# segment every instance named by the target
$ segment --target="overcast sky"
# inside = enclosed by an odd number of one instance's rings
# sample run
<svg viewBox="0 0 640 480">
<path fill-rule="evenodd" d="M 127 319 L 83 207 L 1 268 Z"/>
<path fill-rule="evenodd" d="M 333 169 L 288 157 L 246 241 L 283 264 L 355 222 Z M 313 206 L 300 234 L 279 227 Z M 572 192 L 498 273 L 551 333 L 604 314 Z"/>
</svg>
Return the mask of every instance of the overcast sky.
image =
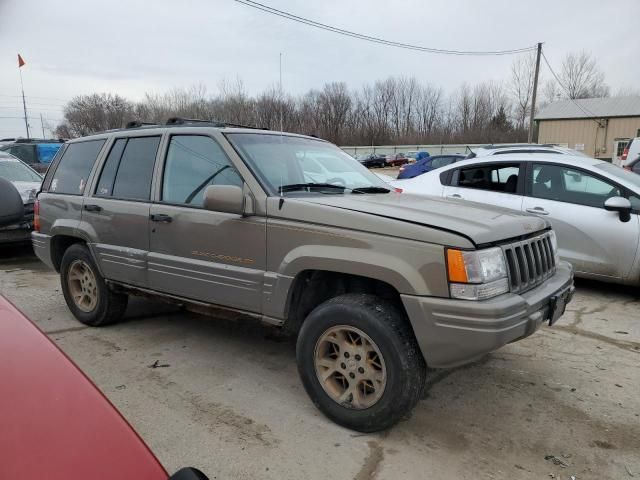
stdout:
<svg viewBox="0 0 640 480">
<path fill-rule="evenodd" d="M 451 91 L 464 82 L 507 79 L 513 56 L 491 57 L 445 56 L 398 49 L 352 39 L 269 15 L 231 0 L 126 0 L 93 1 L 89 0 L 0 0 L 0 137 L 24 134 L 24 123 L 15 117 L 22 116 L 17 52 L 27 61 L 22 70 L 31 126 L 41 136 L 39 114 L 53 125 L 62 118 L 62 104 L 76 95 L 97 92 L 113 92 L 135 100 L 147 92 L 161 92 L 176 86 L 205 85 L 210 93 L 216 93 L 222 80 L 242 79 L 248 92 L 254 94 L 278 82 L 280 51 L 283 55 L 283 88 L 292 93 L 301 93 L 330 81 L 344 81 L 352 88 L 392 75 L 413 76 Z M 640 0 L 540 0 L 536 1 L 410 0 L 325 0 L 318 2 L 296 2 L 292 0 L 261 0 L 269 6 L 338 27 L 391 40 L 437 48 L 465 50 L 495 50 L 525 47 L 542 40 L 547 57 L 557 71 L 565 53 L 585 49 L 597 58 L 614 93 L 620 87 L 640 87 L 638 24 L 640 17 Z M 552 77 L 542 66 L 543 78 Z"/>
</svg>

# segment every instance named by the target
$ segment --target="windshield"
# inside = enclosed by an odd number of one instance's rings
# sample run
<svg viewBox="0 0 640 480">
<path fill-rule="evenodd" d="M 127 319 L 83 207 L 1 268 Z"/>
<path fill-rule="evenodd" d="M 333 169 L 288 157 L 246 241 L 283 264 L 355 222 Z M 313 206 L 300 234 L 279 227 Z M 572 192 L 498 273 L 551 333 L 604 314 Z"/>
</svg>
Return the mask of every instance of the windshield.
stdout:
<svg viewBox="0 0 640 480">
<path fill-rule="evenodd" d="M 41 182 L 42 178 L 34 171 L 19 161 L 18 160 L 4 159 L 0 159 L 0 177 L 4 178 L 12 182 Z"/>
<path fill-rule="evenodd" d="M 354 189 L 367 189 L 373 187 L 385 187 L 385 183 L 356 160 L 334 145 L 324 141 L 292 136 L 254 133 L 227 134 L 227 138 L 246 161 L 272 196 L 289 191 L 299 193 L 301 190 L 281 188 L 286 186 L 319 184 L 328 186 L 335 185 L 343 188 L 309 189 L 303 193 L 320 194 L 342 194 Z"/>
<path fill-rule="evenodd" d="M 638 193 L 640 190 L 640 175 L 623 169 L 613 164 L 609 163 L 603 163 L 596 165 L 596 169 L 597 168 L 604 171 L 608 174 L 615 179 L 621 180 L 631 184 L 638 189 L 633 193 Z"/>
</svg>

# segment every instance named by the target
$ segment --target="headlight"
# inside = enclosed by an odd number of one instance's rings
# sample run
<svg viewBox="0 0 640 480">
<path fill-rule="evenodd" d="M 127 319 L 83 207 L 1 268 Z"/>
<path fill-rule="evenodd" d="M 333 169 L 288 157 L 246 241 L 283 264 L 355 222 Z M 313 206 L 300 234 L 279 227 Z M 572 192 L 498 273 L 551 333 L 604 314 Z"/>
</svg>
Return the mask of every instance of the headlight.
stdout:
<svg viewBox="0 0 640 480">
<path fill-rule="evenodd" d="M 558 245 L 557 238 L 555 232 L 556 231 L 550 230 L 549 233 L 549 237 L 550 239 L 554 257 L 554 265 L 558 265 L 560 258 L 559 260 Z"/>
<path fill-rule="evenodd" d="M 501 248 L 497 247 L 488 249 L 473 251 L 465 251 L 453 249 L 447 249 L 447 262 L 451 296 L 455 298 L 474 300 L 481 300 L 493 297 L 509 291 L 506 262 Z"/>
</svg>

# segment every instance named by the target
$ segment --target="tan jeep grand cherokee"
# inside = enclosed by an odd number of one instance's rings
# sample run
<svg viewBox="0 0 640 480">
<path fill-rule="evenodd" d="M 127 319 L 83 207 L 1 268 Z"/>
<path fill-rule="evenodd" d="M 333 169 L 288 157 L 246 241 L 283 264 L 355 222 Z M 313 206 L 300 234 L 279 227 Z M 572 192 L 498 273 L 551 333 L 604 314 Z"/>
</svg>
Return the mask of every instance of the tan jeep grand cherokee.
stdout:
<svg viewBox="0 0 640 480">
<path fill-rule="evenodd" d="M 127 128 L 77 139 L 66 144 L 49 169 L 38 197 L 33 244 L 38 257 L 60 273 L 63 292 L 70 310 L 84 324 L 99 326 L 115 322 L 124 314 L 129 294 L 155 295 L 200 311 L 252 316 L 297 334 L 297 360 L 301 379 L 314 404 L 327 416 L 343 426 L 366 432 L 388 428 L 411 410 L 423 392 L 427 367 L 449 367 L 470 362 L 505 344 L 529 336 L 545 322 L 555 323 L 573 292 L 571 266 L 558 260 L 554 233 L 543 219 L 461 201 L 420 198 L 396 192 L 333 144 L 314 138 L 207 122 L 172 119 L 165 125 L 143 126 L 133 122 Z"/>
</svg>

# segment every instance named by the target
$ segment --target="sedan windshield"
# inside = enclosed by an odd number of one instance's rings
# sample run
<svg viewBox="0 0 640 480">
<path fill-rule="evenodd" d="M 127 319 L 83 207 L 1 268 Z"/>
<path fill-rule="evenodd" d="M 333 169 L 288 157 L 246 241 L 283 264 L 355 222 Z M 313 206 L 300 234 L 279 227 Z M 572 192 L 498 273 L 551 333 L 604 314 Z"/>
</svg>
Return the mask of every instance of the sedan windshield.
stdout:
<svg viewBox="0 0 640 480">
<path fill-rule="evenodd" d="M 384 182 L 353 158 L 334 145 L 324 141 L 294 136 L 253 133 L 227 134 L 229 140 L 272 195 L 278 195 L 287 193 L 326 194 L 365 193 L 387 193 L 389 189 Z"/>
<path fill-rule="evenodd" d="M 4 178 L 12 182 L 41 182 L 42 178 L 34 171 L 19 161 L 11 159 L 0 159 L 0 177 Z"/>
</svg>

